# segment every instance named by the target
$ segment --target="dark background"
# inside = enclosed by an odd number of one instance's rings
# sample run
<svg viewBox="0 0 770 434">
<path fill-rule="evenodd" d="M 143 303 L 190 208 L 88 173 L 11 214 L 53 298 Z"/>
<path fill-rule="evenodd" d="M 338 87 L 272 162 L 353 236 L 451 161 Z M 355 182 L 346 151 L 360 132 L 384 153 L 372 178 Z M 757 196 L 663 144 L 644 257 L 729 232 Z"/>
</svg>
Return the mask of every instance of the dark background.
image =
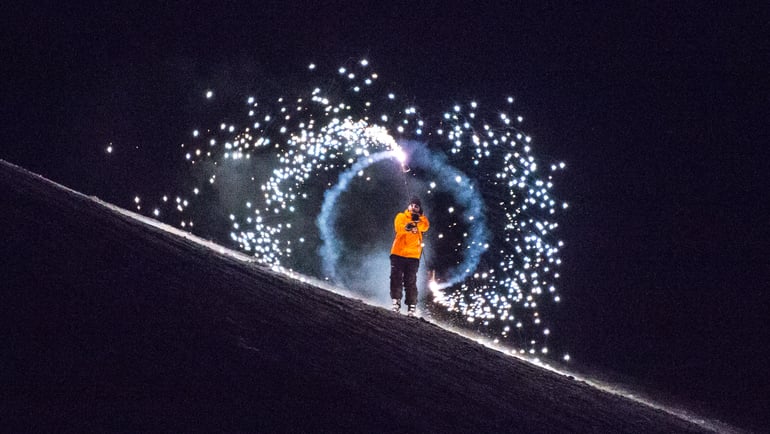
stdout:
<svg viewBox="0 0 770 434">
<path fill-rule="evenodd" d="M 684 2 L 608 7 L 542 2 L 494 6 L 423 2 L 398 4 L 319 2 L 311 7 L 261 3 L 252 5 L 165 2 L 151 7 L 128 5 L 4 6 L 1 16 L 2 82 L 0 157 L 83 192 L 129 208 L 137 185 L 155 186 L 174 182 L 179 145 L 201 113 L 200 95 L 210 86 L 218 92 L 214 109 L 226 114 L 248 91 L 289 86 L 310 62 L 333 65 L 366 55 L 384 78 L 398 84 L 424 106 L 446 107 L 458 98 L 496 99 L 509 94 L 516 96 L 516 110 L 525 116 L 524 130 L 534 138 L 537 155 L 568 163 L 569 170 L 557 180 L 556 194 L 572 206 L 560 222 L 564 242 L 561 289 L 564 301 L 556 322 L 575 364 L 620 376 L 722 414 L 735 421 L 767 426 L 766 408 L 770 407 L 766 318 L 769 310 L 768 223 L 768 87 L 764 65 L 770 55 L 767 8 L 743 6 L 708 7 Z M 107 159 L 103 150 L 112 142 L 120 158 Z"/>
</svg>

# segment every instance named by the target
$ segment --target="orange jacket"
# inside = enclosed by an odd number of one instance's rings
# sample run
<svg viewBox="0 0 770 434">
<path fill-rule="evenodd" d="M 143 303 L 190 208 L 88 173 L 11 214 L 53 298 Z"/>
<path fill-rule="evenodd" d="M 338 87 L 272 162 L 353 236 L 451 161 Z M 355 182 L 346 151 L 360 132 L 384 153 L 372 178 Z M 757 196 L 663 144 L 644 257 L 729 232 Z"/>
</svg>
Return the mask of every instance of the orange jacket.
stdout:
<svg viewBox="0 0 770 434">
<path fill-rule="evenodd" d="M 422 250 L 422 233 L 427 231 L 430 225 L 428 219 L 424 215 L 420 215 L 420 219 L 417 223 L 417 233 L 413 233 L 406 230 L 406 225 L 412 221 L 411 212 L 407 211 L 397 214 L 394 221 L 395 237 L 391 251 L 392 254 L 408 258 L 420 258 Z"/>
</svg>

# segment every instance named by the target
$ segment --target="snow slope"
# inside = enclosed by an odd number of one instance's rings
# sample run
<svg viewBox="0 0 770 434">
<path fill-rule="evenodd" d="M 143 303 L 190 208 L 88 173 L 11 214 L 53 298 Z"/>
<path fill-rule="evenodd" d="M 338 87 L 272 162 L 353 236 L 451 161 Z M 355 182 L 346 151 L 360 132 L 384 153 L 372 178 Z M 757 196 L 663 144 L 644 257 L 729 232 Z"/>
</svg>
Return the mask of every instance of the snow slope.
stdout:
<svg viewBox="0 0 770 434">
<path fill-rule="evenodd" d="M 714 426 L 696 423 L 503 354 L 426 321 L 401 316 L 256 265 L 247 257 L 150 220 L 140 221 L 123 211 L 65 188 L 0 160 L 0 229 L 2 274 L 0 388 L 4 395 L 0 418 L 7 431 L 176 431 L 207 430 L 277 432 L 709 432 Z"/>
</svg>

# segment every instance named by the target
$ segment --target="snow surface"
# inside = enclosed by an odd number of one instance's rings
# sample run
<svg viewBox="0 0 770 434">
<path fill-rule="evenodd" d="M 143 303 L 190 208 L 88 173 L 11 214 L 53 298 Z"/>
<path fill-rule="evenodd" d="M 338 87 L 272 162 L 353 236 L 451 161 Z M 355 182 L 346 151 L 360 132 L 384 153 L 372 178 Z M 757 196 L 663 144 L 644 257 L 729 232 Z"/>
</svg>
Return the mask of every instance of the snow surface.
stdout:
<svg viewBox="0 0 770 434">
<path fill-rule="evenodd" d="M 0 386 L 5 396 L 0 419 L 10 431 L 102 431 L 189 430 L 333 432 L 740 432 L 735 428 L 611 392 L 610 387 L 531 364 L 422 319 L 411 319 L 345 296 L 314 279 L 261 267 L 251 257 L 63 187 L 0 160 L 0 194 L 3 285 L 0 315 L 3 326 Z"/>
</svg>

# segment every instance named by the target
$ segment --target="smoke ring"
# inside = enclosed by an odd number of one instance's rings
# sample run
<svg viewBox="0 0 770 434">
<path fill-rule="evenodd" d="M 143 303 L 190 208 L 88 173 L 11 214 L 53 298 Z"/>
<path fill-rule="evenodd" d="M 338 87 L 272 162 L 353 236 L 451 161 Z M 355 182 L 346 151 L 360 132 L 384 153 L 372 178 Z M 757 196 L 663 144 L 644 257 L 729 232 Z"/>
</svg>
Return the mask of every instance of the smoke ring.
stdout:
<svg viewBox="0 0 770 434">
<path fill-rule="evenodd" d="M 412 163 L 417 167 L 423 167 L 452 179 L 445 184 L 446 190 L 452 194 L 457 202 L 466 209 L 466 218 L 469 222 L 469 242 L 462 262 L 449 271 L 445 281 L 436 284 L 433 288 L 438 290 L 445 289 L 462 282 L 476 269 L 487 246 L 488 232 L 484 211 L 484 202 L 474 182 L 462 172 L 447 163 L 440 154 L 432 153 L 420 145 L 414 150 Z M 359 172 L 376 163 L 388 159 L 400 159 L 404 155 L 399 151 L 383 151 L 358 160 L 347 170 L 339 175 L 338 182 L 324 193 L 324 200 L 316 222 L 322 244 L 319 249 L 323 271 L 327 277 L 335 281 L 339 281 L 337 269 L 341 249 L 338 239 L 335 235 L 334 224 L 336 220 L 336 205 L 339 198 L 347 189 L 350 183 Z"/>
</svg>

